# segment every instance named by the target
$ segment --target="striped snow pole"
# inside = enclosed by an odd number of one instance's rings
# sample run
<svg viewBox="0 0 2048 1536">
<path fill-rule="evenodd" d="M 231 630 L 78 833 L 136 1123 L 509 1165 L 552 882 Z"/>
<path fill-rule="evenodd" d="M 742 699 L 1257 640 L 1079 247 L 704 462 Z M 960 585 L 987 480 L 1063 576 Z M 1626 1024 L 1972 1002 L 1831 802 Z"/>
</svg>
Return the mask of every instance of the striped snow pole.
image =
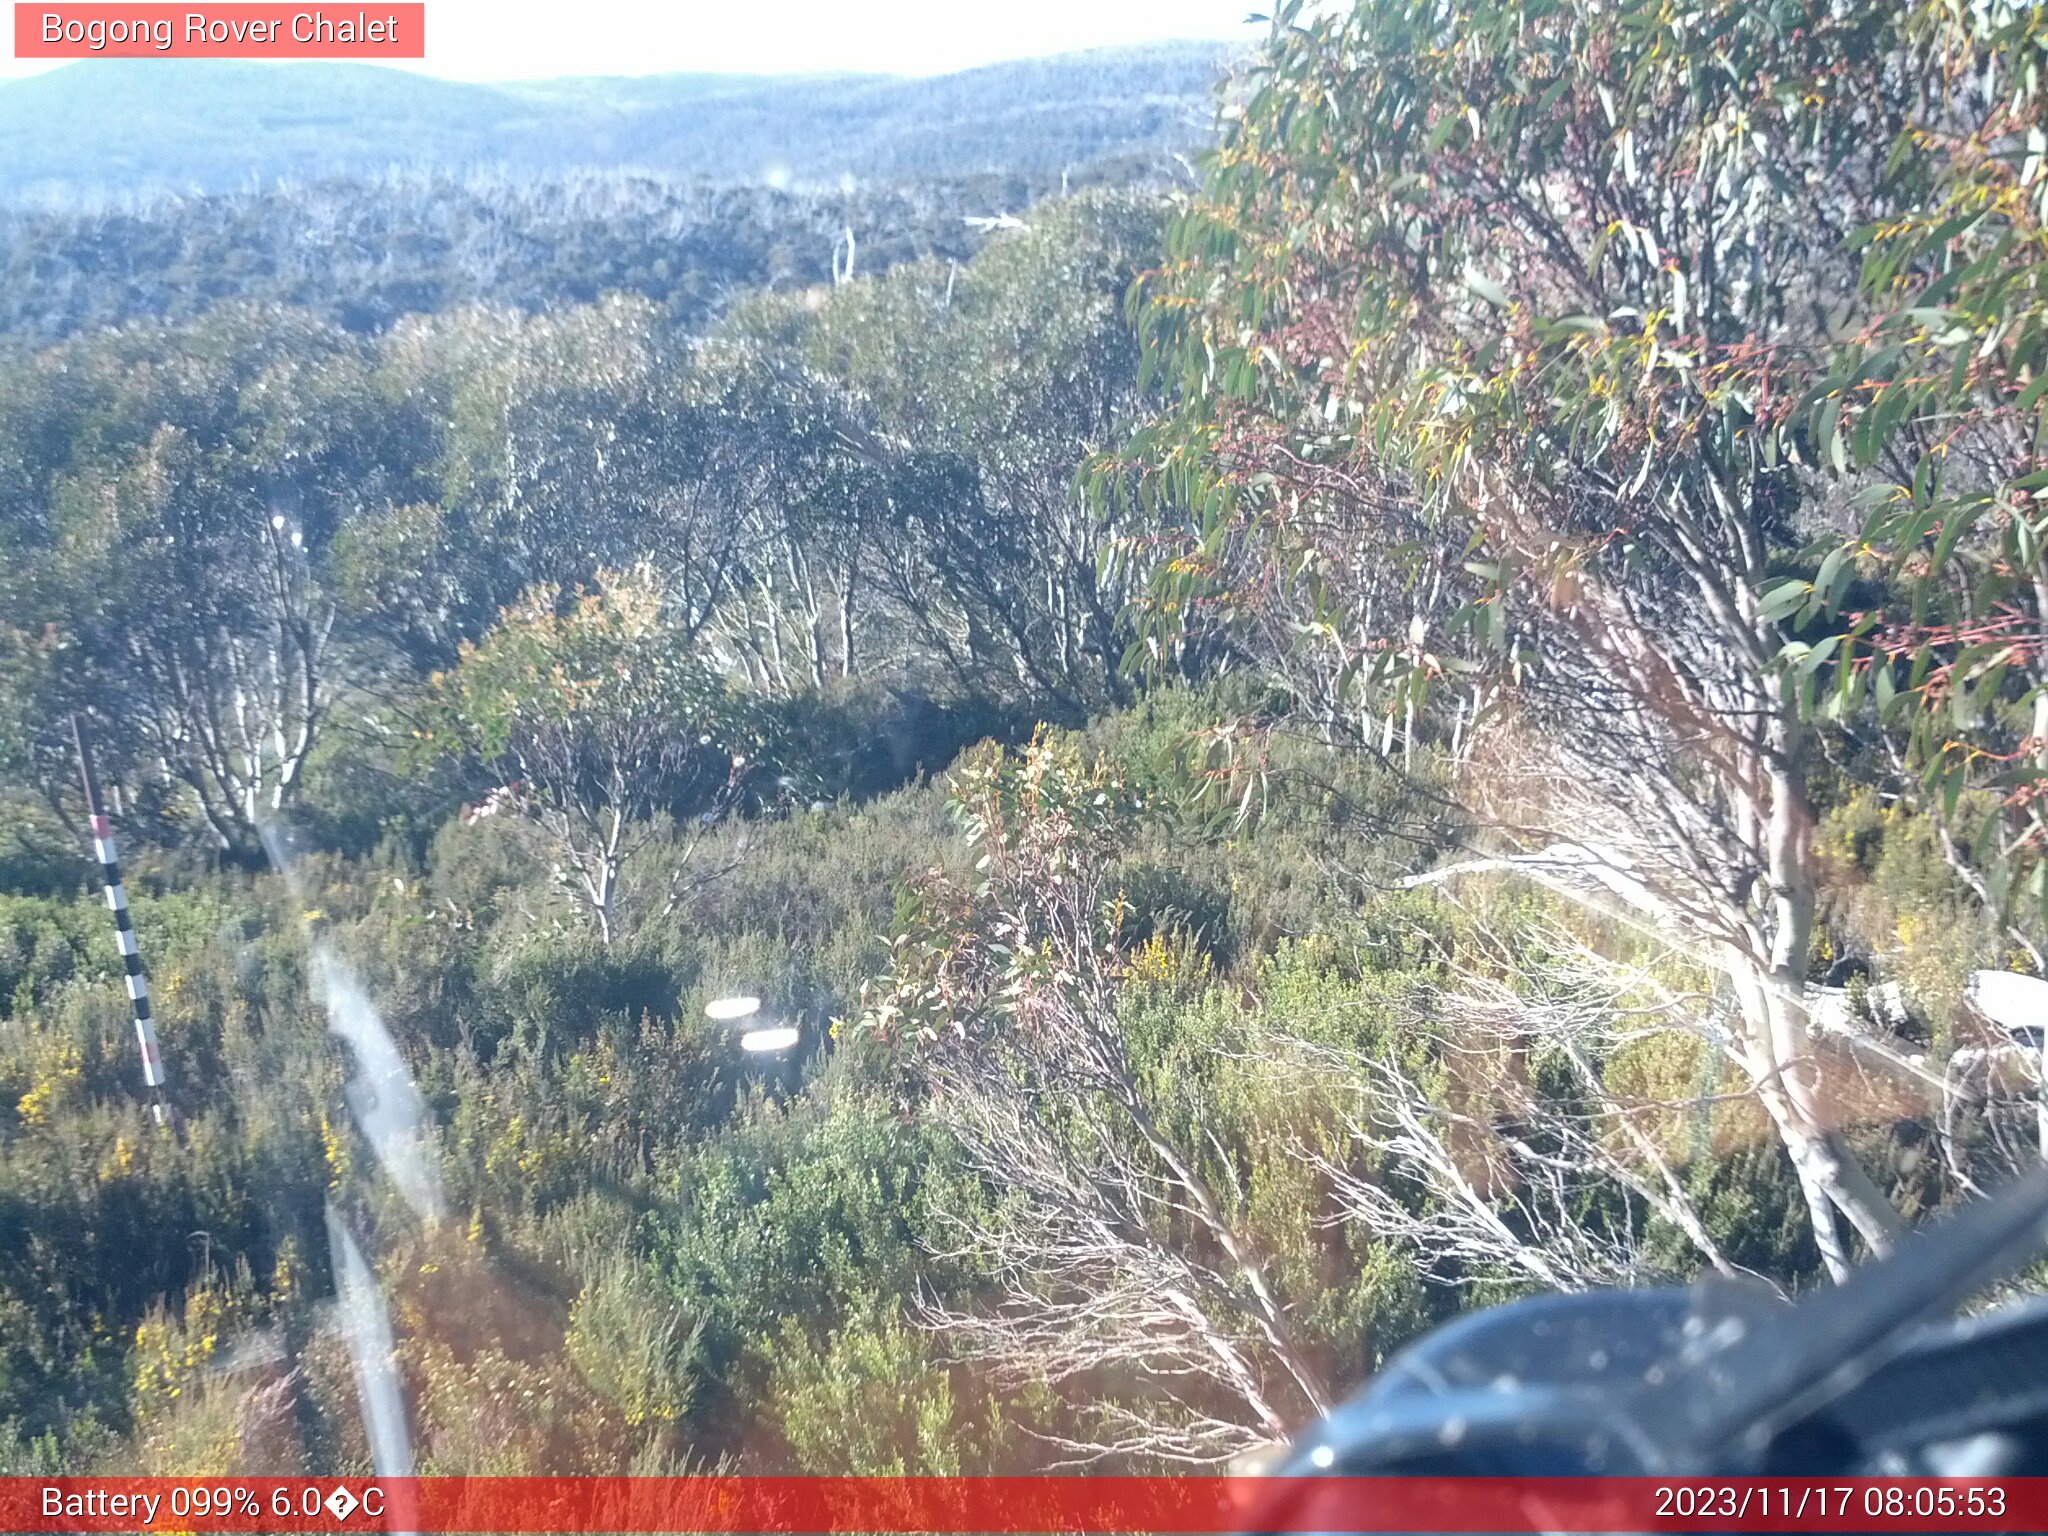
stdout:
<svg viewBox="0 0 2048 1536">
<path fill-rule="evenodd" d="M 114 916 L 117 944 L 122 958 L 128 994 L 131 1000 L 145 1084 L 154 1093 L 153 1113 L 159 1125 L 165 1122 L 164 1088 L 165 1074 L 154 1023 L 146 976 L 136 940 L 109 819 L 102 806 L 82 725 L 74 716 L 73 725 L 95 854 L 101 869 L 107 903 Z"/>
</svg>

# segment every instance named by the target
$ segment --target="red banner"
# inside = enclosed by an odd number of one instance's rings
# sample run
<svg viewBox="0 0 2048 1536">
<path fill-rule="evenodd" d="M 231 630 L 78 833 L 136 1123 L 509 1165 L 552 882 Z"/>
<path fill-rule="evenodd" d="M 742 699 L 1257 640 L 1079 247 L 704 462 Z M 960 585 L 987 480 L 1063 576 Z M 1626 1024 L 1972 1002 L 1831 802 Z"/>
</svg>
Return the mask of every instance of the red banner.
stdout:
<svg viewBox="0 0 2048 1536">
<path fill-rule="evenodd" d="M 159 4 L 14 4 L 14 53 L 18 58 L 79 58 L 224 57 L 271 59 L 316 58 L 423 58 L 425 54 L 425 3 L 374 3 L 366 6 L 229 3 L 186 6 Z"/>
<path fill-rule="evenodd" d="M 0 1530 L 15 1532 L 419 1532 L 1002 1533 L 1281 1532 L 1827 1532 L 2048 1530 L 2048 1479 L 1616 1479 L 1099 1477 L 887 1478 L 609 1478 L 225 1479 L 127 1478 L 0 1479 Z"/>
</svg>

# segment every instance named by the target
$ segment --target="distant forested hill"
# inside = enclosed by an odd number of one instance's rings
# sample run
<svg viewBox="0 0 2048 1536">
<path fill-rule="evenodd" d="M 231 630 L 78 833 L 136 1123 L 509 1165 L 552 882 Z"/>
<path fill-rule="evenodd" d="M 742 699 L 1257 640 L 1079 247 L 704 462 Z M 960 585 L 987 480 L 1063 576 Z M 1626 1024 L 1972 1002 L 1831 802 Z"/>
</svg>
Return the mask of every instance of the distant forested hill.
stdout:
<svg viewBox="0 0 2048 1536">
<path fill-rule="evenodd" d="M 895 179 L 999 173 L 1054 176 L 1114 157 L 1162 159 L 1205 142 L 1212 122 L 1212 89 L 1227 54 L 1217 43 L 1172 43 L 1008 63 L 928 80 L 877 76 L 759 77 L 688 75 L 479 86 L 354 64 L 255 65 L 223 61 L 95 61 L 0 86 L 0 200 L 98 201 L 141 193 L 243 190 L 276 182 L 404 171 L 467 175 L 486 170 L 555 176 L 595 168 L 727 182 L 835 183 L 842 177 Z"/>
<path fill-rule="evenodd" d="M 965 260 L 985 238 L 967 219 L 1020 210 L 1066 188 L 1163 185 L 1209 137 L 1226 54 L 1218 45 L 1187 43 L 1069 55 L 934 78 L 673 76 L 476 86 L 347 63 L 264 67 L 219 61 L 99 61 L 0 86 L 0 345 L 41 345 L 90 328 L 141 318 L 188 319 L 225 300 L 281 301 L 356 332 L 472 301 L 533 311 L 623 290 L 654 299 L 685 329 L 705 325 L 739 292 L 813 285 L 832 277 L 834 244 L 850 229 L 863 274 L 918 257 Z"/>
</svg>

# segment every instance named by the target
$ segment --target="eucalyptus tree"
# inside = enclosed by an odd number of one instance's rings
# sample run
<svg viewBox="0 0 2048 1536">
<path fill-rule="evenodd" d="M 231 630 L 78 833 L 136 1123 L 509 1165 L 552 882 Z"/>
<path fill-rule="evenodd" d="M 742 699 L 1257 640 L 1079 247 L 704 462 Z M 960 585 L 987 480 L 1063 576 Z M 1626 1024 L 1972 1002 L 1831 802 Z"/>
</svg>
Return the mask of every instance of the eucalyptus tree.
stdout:
<svg viewBox="0 0 2048 1536">
<path fill-rule="evenodd" d="M 691 399 L 706 421 L 706 460 L 697 478 L 733 544 L 721 602 L 708 641 L 730 668 L 745 674 L 756 688 L 785 697 L 857 675 L 862 665 L 867 571 L 872 562 L 880 464 L 860 430 L 858 409 L 837 382 L 804 366 L 773 335 L 735 331 L 700 348 L 691 383 Z"/>
<path fill-rule="evenodd" d="M 457 666 L 435 677 L 417 746 L 427 758 L 455 754 L 489 771 L 496 783 L 473 814 L 504 815 L 529 832 L 562 886 L 588 915 L 606 945 L 617 935 L 621 880 L 633 855 L 653 833 L 657 813 L 669 812 L 702 829 L 731 808 L 753 774 L 764 740 L 757 713 L 691 651 L 687 626 L 674 621 L 664 573 L 646 563 L 621 571 L 601 571 L 591 586 L 568 594 L 553 584 L 538 584 L 507 609 L 482 641 L 465 643 Z"/>
<path fill-rule="evenodd" d="M 2009 922 L 2011 936 L 2041 967 L 2048 916 L 2048 469 L 2042 434 L 2048 382 L 2048 96 L 2039 69 L 2048 20 L 2031 4 L 1951 5 L 1920 2 L 1902 12 L 1901 113 L 1886 147 L 1895 203 L 1855 232 L 1867 315 L 1831 372 L 1797 402 L 1840 470 L 1863 483 L 1810 582 L 1787 584 L 1809 612 L 1834 616 L 1834 694 L 1846 716 L 1873 708 L 1904 788 L 1935 814 L 1945 851 L 1962 879 Z M 1889 584 L 1888 600 L 1871 601 L 1870 577 Z"/>
<path fill-rule="evenodd" d="M 1137 349 L 1121 296 L 1157 246 L 1157 210 L 1133 199 L 1089 197 L 1036 210 L 1028 227 L 1003 235 L 964 267 L 919 263 L 794 299 L 777 297 L 742 308 L 706 357 L 756 381 L 756 406 L 766 413 L 762 442 L 792 447 L 774 477 L 763 527 L 804 554 L 785 556 L 773 574 L 806 652 L 866 655 L 879 667 L 926 674 L 952 688 L 1025 698 L 1070 712 L 1123 698 L 1121 617 L 1133 569 L 1104 559 L 1117 530 L 1076 487 L 1076 472 L 1091 453 L 1120 439 L 1138 418 Z M 838 614 L 838 636 L 817 642 L 821 610 Z M 843 662 L 812 661 L 813 672 L 851 671 Z"/>
<path fill-rule="evenodd" d="M 23 628 L 47 635 L 53 684 L 43 703 L 99 713 L 106 764 L 124 789 L 198 818 L 216 845 L 254 850 L 256 826 L 296 796 L 337 688 L 337 617 L 328 562 L 337 528 L 360 508 L 408 493 L 413 465 L 404 421 L 378 398 L 359 342 L 287 311 L 226 309 L 180 331 L 148 325 L 78 341 L 15 366 L 0 407 L 9 486 L 10 604 Z"/>
<path fill-rule="evenodd" d="M 673 621 L 693 630 L 709 622 L 729 592 L 741 537 L 724 494 L 731 467 L 729 422 L 696 401 L 691 348 L 651 303 L 618 297 L 533 317 L 499 309 L 467 309 L 402 324 L 380 346 L 380 380 L 387 395 L 419 402 L 435 430 L 434 481 L 416 501 L 380 509 L 351 525 L 342 551 L 352 604 L 388 630 L 408 660 L 423 668 L 445 664 L 530 584 L 586 582 L 600 568 L 654 557 L 668 575 Z"/>
<path fill-rule="evenodd" d="M 1838 1213 L 1878 1252 L 1901 1230 L 1898 1212 L 1842 1140 L 1812 1046 L 1805 1000 L 1815 900 L 1810 789 L 1818 676 L 1833 648 L 1798 631 L 1811 591 L 1777 573 L 1842 455 L 1836 413 L 1794 413 L 1837 361 L 1842 331 L 1861 312 L 1851 235 L 1887 209 L 1886 152 L 1912 89 L 1901 16 L 1883 5 L 1463 0 L 1366 0 L 1316 17 L 1289 3 L 1157 272 L 1135 300 L 1151 367 L 1176 394 L 1174 411 L 1103 472 L 1179 530 L 1144 603 L 1140 653 L 1167 664 L 1191 641 L 1218 635 L 1293 691 L 1300 719 L 1334 740 L 1375 751 L 1434 732 L 1456 744 L 1464 806 L 1483 830 L 1480 866 L 1517 870 L 1709 957 L 1727 977 L 1726 1047 L 1746 1069 L 1797 1169 L 1823 1255 L 1837 1275 L 1850 1263 Z"/>
</svg>

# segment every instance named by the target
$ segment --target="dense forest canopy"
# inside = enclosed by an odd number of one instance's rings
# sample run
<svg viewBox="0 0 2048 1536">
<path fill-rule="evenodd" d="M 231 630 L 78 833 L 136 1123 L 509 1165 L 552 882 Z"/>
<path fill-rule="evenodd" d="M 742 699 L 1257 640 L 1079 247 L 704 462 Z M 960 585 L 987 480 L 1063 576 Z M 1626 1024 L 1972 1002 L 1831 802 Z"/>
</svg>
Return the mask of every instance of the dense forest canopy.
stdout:
<svg viewBox="0 0 2048 1536">
<path fill-rule="evenodd" d="M 341 1312 L 343 1236 L 366 1254 L 395 1334 L 410 1458 L 421 1472 L 1142 1470 L 1228 1464 L 1288 1436 L 1436 1321 L 1519 1294 L 1737 1275 L 1785 1295 L 1825 1284 L 2043 1155 L 2040 1062 L 1974 1004 L 1973 975 L 2043 972 L 2048 679 L 2041 528 L 2045 170 L 2040 14 L 2024 6 L 1366 0 L 1281 16 L 1219 110 L 1198 185 L 1020 156 L 985 179 L 778 193 L 643 179 L 337 182 L 93 212 L 10 213 L 0 396 L 0 1470 L 360 1471 L 371 1456 Z M 140 1087 L 120 957 L 87 858 L 71 722 L 80 722 L 113 806 L 176 1113 L 160 1128 Z M 706 1004 L 740 994 L 800 1043 L 752 1054 Z"/>
<path fill-rule="evenodd" d="M 132 208 L 61 212 L 0 209 L 0 241 L 9 280 L 0 306 L 0 344 L 18 349 L 138 318 L 192 320 L 231 300 L 279 302 L 357 332 L 381 331 L 408 314 L 428 314 L 470 303 L 497 303 L 527 310 L 587 303 L 620 291 L 658 303 L 680 329 L 702 329 L 748 292 L 804 290 L 832 280 L 835 268 L 865 275 L 910 260 L 964 261 L 984 244 L 993 220 L 1061 190 L 1162 186 L 1162 176 L 1137 162 L 1098 162 L 1064 177 L 992 174 L 804 191 L 614 174 L 547 180 L 390 176 L 369 189 L 349 180 L 252 192 L 149 199 Z"/>
</svg>

